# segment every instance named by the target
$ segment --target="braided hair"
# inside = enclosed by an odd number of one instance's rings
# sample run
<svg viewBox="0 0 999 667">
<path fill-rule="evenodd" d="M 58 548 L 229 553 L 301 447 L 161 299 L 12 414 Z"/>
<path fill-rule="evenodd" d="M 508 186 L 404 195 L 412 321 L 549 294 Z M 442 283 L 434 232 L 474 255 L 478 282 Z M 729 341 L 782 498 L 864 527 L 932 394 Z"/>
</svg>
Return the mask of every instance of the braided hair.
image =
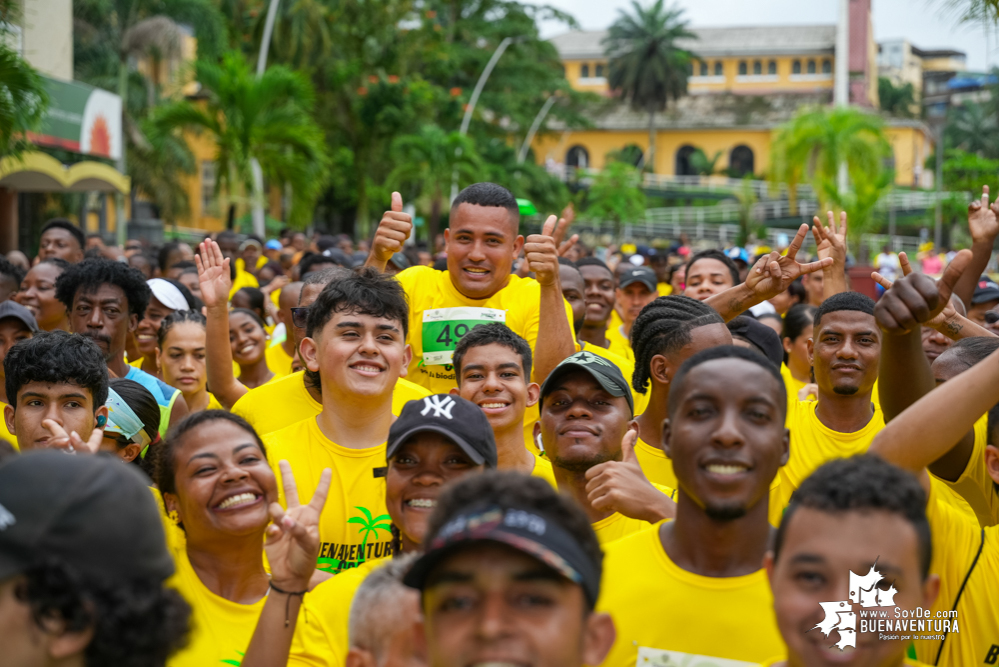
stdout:
<svg viewBox="0 0 999 667">
<path fill-rule="evenodd" d="M 658 298 L 643 308 L 633 325 L 631 334 L 632 346 L 635 356 L 635 368 L 632 380 L 632 387 L 642 394 L 646 393 L 650 378 L 651 361 L 654 356 L 671 354 L 691 342 L 691 330 L 710 324 L 724 324 L 724 320 L 714 309 L 702 302 L 686 296 L 671 295 Z"/>
</svg>

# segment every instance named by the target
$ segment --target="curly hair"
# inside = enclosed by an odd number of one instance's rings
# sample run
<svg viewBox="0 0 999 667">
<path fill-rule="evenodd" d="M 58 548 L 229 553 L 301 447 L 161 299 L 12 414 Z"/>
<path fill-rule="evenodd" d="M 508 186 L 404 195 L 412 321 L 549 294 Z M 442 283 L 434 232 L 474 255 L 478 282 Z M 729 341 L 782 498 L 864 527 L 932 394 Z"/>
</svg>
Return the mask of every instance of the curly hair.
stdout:
<svg viewBox="0 0 999 667">
<path fill-rule="evenodd" d="M 9 403 L 16 408 L 18 392 L 30 382 L 40 382 L 56 384 L 67 383 L 76 385 L 90 392 L 93 399 L 93 407 L 95 411 L 106 403 L 108 393 L 109 379 L 107 366 L 102 352 L 95 342 L 88 337 L 59 330 L 41 332 L 11 347 L 4 360 L 5 386 Z"/>
<path fill-rule="evenodd" d="M 491 323 L 474 327 L 458 341 L 455 349 L 452 363 L 454 367 L 459 387 L 461 382 L 461 368 L 465 356 L 471 348 L 493 344 L 497 344 L 508 348 L 518 354 L 521 358 L 525 381 L 530 381 L 530 377 L 532 365 L 532 354 L 530 346 L 527 341 L 502 323 Z"/>
<path fill-rule="evenodd" d="M 0 283 L 5 279 L 11 283 L 12 291 L 17 291 L 26 274 L 25 270 L 19 266 L 13 264 L 0 254 Z"/>
<path fill-rule="evenodd" d="M 681 398 L 681 394 L 678 390 L 686 379 L 687 375 L 697 367 L 704 363 L 721 359 L 741 359 L 757 365 L 768 373 L 776 382 L 779 397 L 777 404 L 782 415 L 786 415 L 787 405 L 787 397 L 786 386 L 778 368 L 763 355 L 753 350 L 733 345 L 722 345 L 697 352 L 682 364 L 672 380 L 672 390 L 669 396 L 668 408 L 671 418 Z"/>
<path fill-rule="evenodd" d="M 814 316 L 813 323 L 816 330 L 820 327 L 822 316 L 835 312 L 844 311 L 857 311 L 873 316 L 875 303 L 869 296 L 855 292 L 842 292 L 829 297 L 816 309 Z"/>
<path fill-rule="evenodd" d="M 74 297 L 79 293 L 94 293 L 104 284 L 116 285 L 124 292 L 128 305 L 129 313 L 140 317 L 144 315 L 151 293 L 144 275 L 137 269 L 131 268 L 120 262 L 102 258 L 94 258 L 72 265 L 61 274 L 56 282 L 56 298 L 65 305 L 68 312 L 72 312 Z"/>
<path fill-rule="evenodd" d="M 112 585 L 79 576 L 70 566 L 52 557 L 27 569 L 15 590 L 15 596 L 30 608 L 34 622 L 45 633 L 53 620 L 61 622 L 66 633 L 93 628 L 93 636 L 84 652 L 84 663 L 89 667 L 163 667 L 170 656 L 187 643 L 191 609 L 180 593 L 156 580 L 121 582 Z"/>
<path fill-rule="evenodd" d="M 84 232 L 77 226 L 72 223 L 69 219 L 63 218 L 52 218 L 41 229 L 40 235 L 44 235 L 49 230 L 55 228 L 61 229 L 69 232 L 78 243 L 80 250 L 83 250 L 86 246 L 86 238 Z"/>
<path fill-rule="evenodd" d="M 714 309 L 702 302 L 692 298 L 680 295 L 671 295 L 658 298 L 643 308 L 633 325 L 631 335 L 635 359 L 635 367 L 632 379 L 632 385 L 635 390 L 644 394 L 650 381 L 651 361 L 654 356 L 672 354 L 691 342 L 692 338 L 691 333 L 694 329 L 711 324 L 724 324 L 724 320 Z"/>
<path fill-rule="evenodd" d="M 309 308 L 306 333 L 310 337 L 325 327 L 335 313 L 354 312 L 398 321 L 404 336 L 408 336 L 408 319 L 409 311 L 405 293 L 396 280 L 373 269 L 367 268 L 354 273 L 345 274 L 343 278 L 329 283 Z"/>
<path fill-rule="evenodd" d="M 243 418 L 223 410 L 206 410 L 189 415 L 169 429 L 165 439 L 156 450 L 155 481 L 161 493 L 169 493 L 176 494 L 175 473 L 175 464 L 174 460 L 176 451 L 184 437 L 193 430 L 207 423 L 215 421 L 227 421 L 244 430 L 251 435 L 262 453 L 266 456 L 266 450 L 261 439 L 253 427 Z"/>
<path fill-rule="evenodd" d="M 586 555 L 592 562 L 597 573 L 602 571 L 603 553 L 588 518 L 573 500 L 557 492 L 543 479 L 517 472 L 488 470 L 480 474 L 466 476 L 445 487 L 429 520 L 423 544 L 431 544 L 433 538 L 450 519 L 474 505 L 494 503 L 504 507 L 518 507 L 542 512 L 553 519 L 577 541 Z"/>
<path fill-rule="evenodd" d="M 932 553 L 931 531 L 926 515 L 927 497 L 917 478 L 909 472 L 895 466 L 872 454 L 864 454 L 846 458 L 837 459 L 820 466 L 795 490 L 783 515 L 774 543 L 774 561 L 778 559 L 790 523 L 799 508 L 804 507 L 832 514 L 855 512 L 883 511 L 900 516 L 912 525 L 917 533 L 921 574 L 924 580 L 929 572 Z"/>
</svg>

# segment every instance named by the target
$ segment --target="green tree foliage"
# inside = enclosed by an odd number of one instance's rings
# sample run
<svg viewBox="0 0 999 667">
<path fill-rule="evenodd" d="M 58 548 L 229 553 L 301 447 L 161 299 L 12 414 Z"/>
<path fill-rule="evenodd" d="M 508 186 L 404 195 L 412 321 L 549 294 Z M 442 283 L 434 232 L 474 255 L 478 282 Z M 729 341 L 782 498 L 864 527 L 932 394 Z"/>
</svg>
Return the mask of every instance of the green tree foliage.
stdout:
<svg viewBox="0 0 999 667">
<path fill-rule="evenodd" d="M 983 183 L 994 183 L 999 177 L 999 159 L 990 159 L 975 153 L 959 149 L 947 149 L 944 154 L 943 171 L 943 189 L 951 191 L 958 191 L 972 193 L 979 193 Z"/>
<path fill-rule="evenodd" d="M 891 155 L 891 149 L 884 133 L 883 119 L 855 108 L 803 108 L 794 118 L 778 130 L 771 149 L 771 179 L 774 184 L 785 183 L 793 194 L 798 184 L 808 182 L 813 186 L 822 208 L 838 208 L 848 210 L 851 228 L 861 231 L 871 224 L 874 206 L 891 183 L 891 173 L 885 163 Z M 841 163 L 846 165 L 849 184 L 845 191 L 841 191 L 838 176 Z M 859 234 L 852 234 L 853 239 L 859 239 Z"/>
<path fill-rule="evenodd" d="M 392 162 L 395 166 L 388 178 L 388 182 L 395 187 L 413 185 L 419 197 L 429 202 L 428 235 L 431 240 L 435 239 L 444 203 L 451 187 L 452 174 L 457 173 L 460 183 L 469 184 L 481 174 L 482 164 L 476 152 L 474 143 L 469 137 L 460 135 L 457 131 L 447 133 L 437 125 L 425 125 L 415 134 L 399 136 L 393 143 Z"/>
<path fill-rule="evenodd" d="M 175 224 L 190 214 L 190 203 L 181 176 L 195 173 L 195 160 L 182 136 L 159 127 L 148 118 L 143 118 L 139 124 L 140 133 L 127 145 L 128 155 L 127 165 L 133 188 L 142 193 L 155 203 L 159 211 L 159 217 L 167 224 Z"/>
<path fill-rule="evenodd" d="M 724 151 L 717 151 L 710 159 L 702 149 L 698 148 L 690 155 L 689 160 L 690 167 L 697 175 L 708 176 L 714 175 L 717 171 L 717 164 Z"/>
<path fill-rule="evenodd" d="M 30 146 L 25 137 L 25 133 L 36 129 L 41 121 L 48 104 L 48 98 L 43 82 L 33 68 L 3 42 L 4 34 L 0 29 L 0 158 L 7 156 L 18 156 Z"/>
<path fill-rule="evenodd" d="M 674 101 L 687 92 L 688 69 L 696 58 L 694 54 L 678 45 L 680 41 L 697 39 L 690 30 L 680 7 L 667 8 L 662 0 L 656 0 L 647 8 L 632 0 L 632 14 L 622 11 L 618 19 L 612 24 L 604 41 L 604 46 L 609 59 L 609 86 L 623 100 L 628 101 L 634 110 L 648 112 L 649 148 L 646 165 L 654 171 L 655 141 L 654 121 L 656 112 L 664 112 L 670 99 Z"/>
<path fill-rule="evenodd" d="M 161 131 L 177 133 L 183 130 L 208 133 L 217 145 L 216 161 L 218 172 L 217 188 L 226 194 L 232 205 L 237 202 L 247 203 L 252 189 L 251 157 L 257 158 L 265 175 L 272 185 L 291 185 L 292 196 L 289 223 L 302 226 L 311 221 L 315 204 L 327 181 L 330 161 L 322 131 L 313 120 L 314 94 L 311 85 L 305 77 L 282 66 L 271 66 L 258 80 L 240 53 L 229 52 L 219 64 L 203 60 L 196 62 L 195 73 L 204 95 L 204 101 L 181 100 L 158 108 L 152 119 Z"/>
<path fill-rule="evenodd" d="M 889 115 L 904 118 L 911 118 L 916 115 L 918 108 L 913 85 L 909 82 L 896 87 L 888 77 L 879 77 L 878 84 L 878 90 L 881 109 Z"/>
<path fill-rule="evenodd" d="M 615 226 L 615 236 L 620 237 L 621 225 L 633 223 L 645 218 L 646 198 L 642 188 L 642 174 L 637 168 L 627 163 L 618 161 L 610 161 L 594 178 L 592 185 L 586 193 L 583 214 L 589 219 L 596 221 L 612 221 Z"/>
<path fill-rule="evenodd" d="M 997 125 L 997 109 L 995 103 L 982 103 L 969 101 L 949 109 L 947 121 L 944 132 L 945 144 L 972 153 L 987 157 L 999 158 L 999 125 Z M 999 92 L 994 90 L 993 95 Z"/>
</svg>

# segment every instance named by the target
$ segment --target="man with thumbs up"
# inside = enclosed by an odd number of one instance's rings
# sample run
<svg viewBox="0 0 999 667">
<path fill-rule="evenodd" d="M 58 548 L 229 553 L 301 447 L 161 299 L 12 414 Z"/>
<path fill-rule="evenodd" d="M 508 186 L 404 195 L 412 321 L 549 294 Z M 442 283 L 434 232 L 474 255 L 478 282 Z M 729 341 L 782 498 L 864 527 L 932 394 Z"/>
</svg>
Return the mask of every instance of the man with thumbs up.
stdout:
<svg viewBox="0 0 999 667">
<path fill-rule="evenodd" d="M 502 322 L 530 343 L 534 357 L 533 381 L 541 382 L 556 365 L 575 351 L 570 308 L 560 293 L 557 243 L 568 224 L 550 215 L 541 233 L 524 238 L 519 232 L 519 207 L 512 193 L 494 183 L 477 183 L 462 190 L 451 206 L 449 229 L 445 230 L 447 272 L 421 266 L 408 268 L 396 276 L 406 292 L 410 307 L 409 340 L 413 353 L 407 378 L 434 393 L 446 393 L 457 386 L 452 359 L 457 342 L 475 325 Z M 412 231 L 412 217 L 402 211 L 403 203 L 399 193 L 393 193 L 391 210 L 385 212 L 376 232 L 367 264 L 382 271 L 393 254 L 400 251 Z M 522 249 L 536 280 L 511 274 L 514 261 Z"/>
</svg>

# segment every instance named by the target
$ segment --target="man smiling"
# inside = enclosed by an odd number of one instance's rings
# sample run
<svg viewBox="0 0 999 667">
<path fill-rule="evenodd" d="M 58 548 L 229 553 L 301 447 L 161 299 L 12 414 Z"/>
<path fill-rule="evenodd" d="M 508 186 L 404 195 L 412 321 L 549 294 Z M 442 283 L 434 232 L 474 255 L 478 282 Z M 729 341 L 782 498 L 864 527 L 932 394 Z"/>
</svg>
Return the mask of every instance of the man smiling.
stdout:
<svg viewBox="0 0 999 667">
<path fill-rule="evenodd" d="M 787 404 L 782 376 L 764 357 L 743 348 L 720 346 L 698 353 L 684 363 L 674 377 L 669 397 L 669 418 L 665 426 L 663 448 L 672 461 L 678 484 L 675 520 L 632 535 L 606 546 L 605 587 L 597 608 L 612 615 L 618 630 L 617 642 L 603 665 L 610 667 L 655 664 L 716 664 L 716 660 L 758 662 L 779 654 L 782 644 L 771 609 L 772 597 L 761 565 L 771 539 L 768 512 L 770 483 L 788 458 L 788 434 L 783 425 Z"/>
<path fill-rule="evenodd" d="M 394 419 L 392 411 L 393 390 L 399 377 L 405 374 L 411 354 L 406 338 L 408 321 L 405 297 L 396 281 L 369 269 L 359 274 L 349 274 L 325 287 L 309 310 L 306 334 L 300 345 L 300 353 L 309 372 L 320 376 L 322 411 L 317 415 L 273 432 L 263 438 L 276 474 L 282 474 L 277 463 L 283 459 L 289 461 L 300 494 L 308 498 L 317 489 L 324 468 L 334 470 L 331 492 L 319 522 L 320 568 L 332 573 L 352 567 L 365 559 L 368 546 L 387 556 L 389 539 L 378 539 L 380 522 L 385 518 L 385 481 L 374 474 L 386 464 L 386 439 Z M 371 529 L 359 530 L 348 524 L 360 522 Z"/>
<path fill-rule="evenodd" d="M 447 272 L 417 265 L 395 275 L 405 291 L 410 305 L 409 340 L 414 352 L 409 367 L 409 379 L 433 392 L 448 392 L 457 385 L 451 359 L 458 340 L 475 325 L 501 321 L 529 342 L 534 354 L 534 379 L 541 382 L 556 364 L 574 351 L 570 309 L 562 297 L 559 282 L 555 216 L 550 216 L 541 234 L 530 236 L 526 242 L 519 232 L 520 215 L 517 201 L 507 189 L 492 183 L 477 183 L 462 190 L 452 204 L 449 227 L 445 232 Z M 367 265 L 382 271 L 394 253 L 399 252 L 412 230 L 412 216 L 402 212 L 402 196 L 393 192 L 392 209 L 384 214 L 375 236 Z M 513 263 L 522 250 L 536 280 L 511 275 Z"/>
</svg>

